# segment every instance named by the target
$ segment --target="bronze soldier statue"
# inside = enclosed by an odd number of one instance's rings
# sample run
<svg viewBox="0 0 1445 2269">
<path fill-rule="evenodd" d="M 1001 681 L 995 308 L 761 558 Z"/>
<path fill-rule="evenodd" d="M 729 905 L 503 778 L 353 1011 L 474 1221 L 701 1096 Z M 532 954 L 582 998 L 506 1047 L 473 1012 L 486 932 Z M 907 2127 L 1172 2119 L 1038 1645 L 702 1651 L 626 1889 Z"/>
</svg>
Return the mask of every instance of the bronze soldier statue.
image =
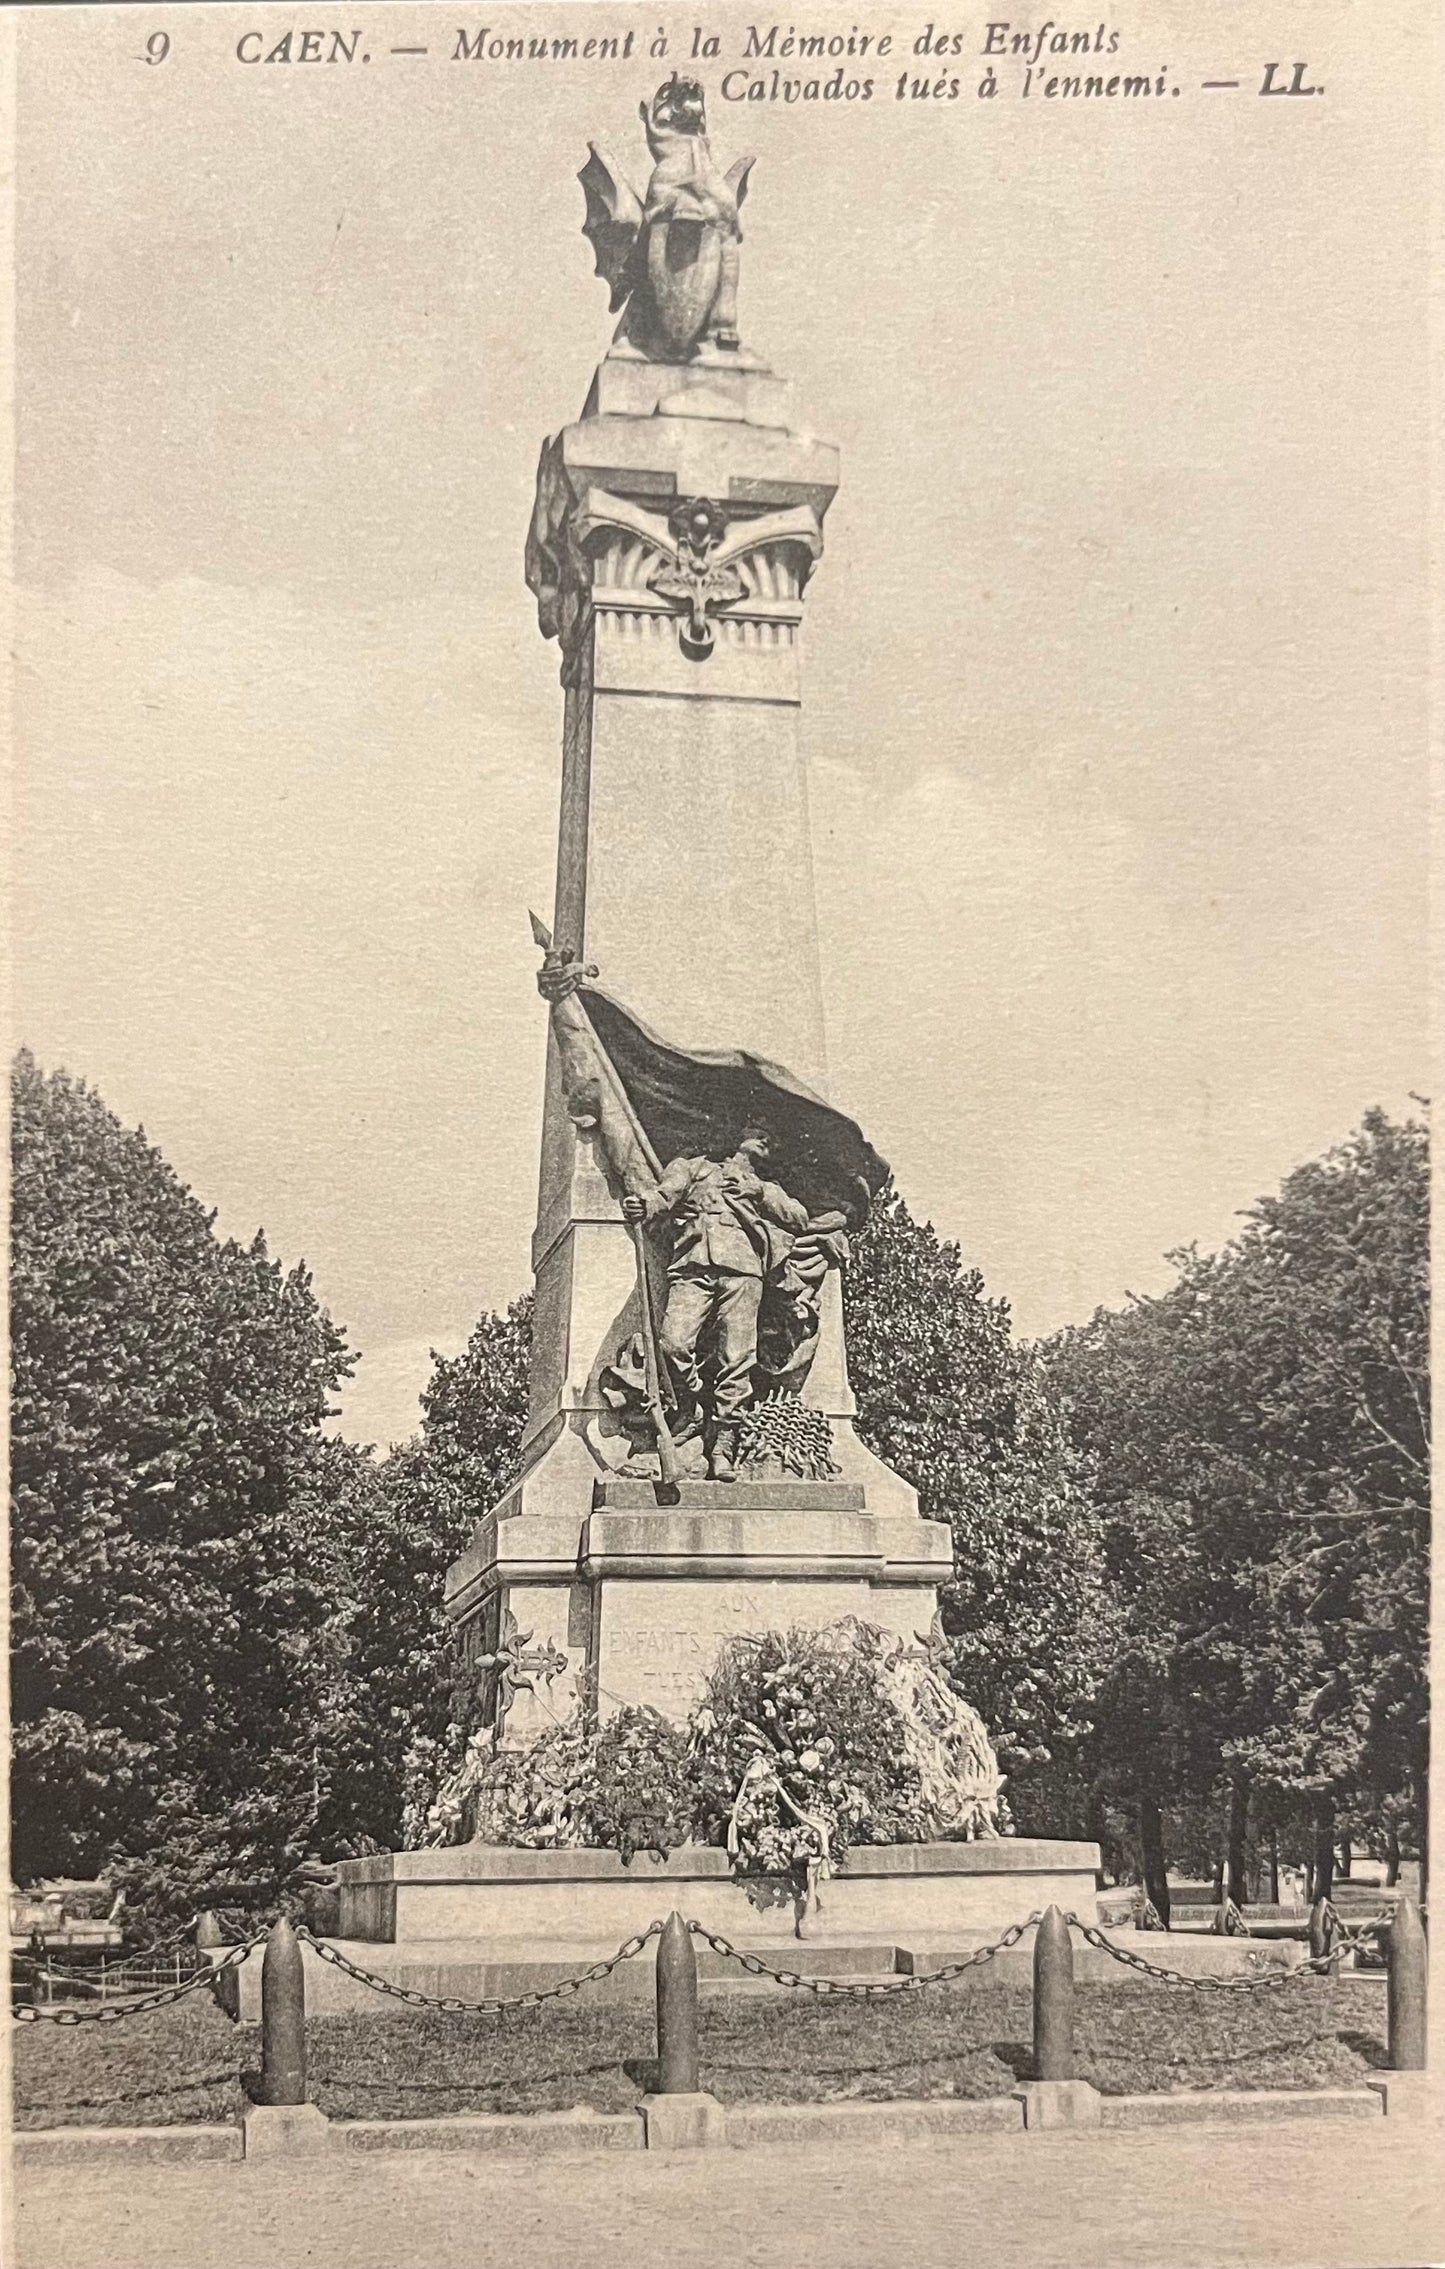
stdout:
<svg viewBox="0 0 1445 2269">
<path fill-rule="evenodd" d="M 678 1416 L 672 1434 L 679 1443 L 695 1436 L 703 1427 L 701 1353 L 704 1336 L 710 1334 L 715 1364 L 707 1468 L 712 1479 L 735 1479 L 738 1423 L 751 1402 L 753 1373 L 758 1361 L 758 1320 L 764 1282 L 791 1241 L 810 1227 L 808 1209 L 766 1175 L 771 1149 L 766 1129 L 746 1128 L 731 1154 L 721 1159 L 704 1155 L 673 1158 L 649 1197 L 626 1196 L 622 1209 L 628 1221 L 671 1224 L 667 1299 L 659 1333 L 659 1350 L 672 1386 Z"/>
</svg>

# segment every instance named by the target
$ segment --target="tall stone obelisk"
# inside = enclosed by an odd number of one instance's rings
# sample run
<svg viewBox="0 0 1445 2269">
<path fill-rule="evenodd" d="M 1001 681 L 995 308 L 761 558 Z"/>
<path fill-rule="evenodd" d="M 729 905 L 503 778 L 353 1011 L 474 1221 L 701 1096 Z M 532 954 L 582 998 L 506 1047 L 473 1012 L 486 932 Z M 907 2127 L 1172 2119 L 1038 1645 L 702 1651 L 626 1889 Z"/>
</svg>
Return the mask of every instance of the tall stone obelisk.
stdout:
<svg viewBox="0 0 1445 2269">
<path fill-rule="evenodd" d="M 837 450 L 795 430 L 790 388 L 735 342 L 736 210 L 747 169 L 717 174 L 702 127 L 702 92 L 674 81 L 643 111 L 656 166 L 644 207 L 596 150 L 582 176 L 599 267 L 629 310 L 576 421 L 543 445 L 526 564 L 543 634 L 560 642 L 565 703 L 554 943 L 560 955 L 589 965 L 641 1025 L 687 1052 L 746 1051 L 826 1097 L 827 1074 L 807 788 L 799 731 L 804 600 L 839 477 Z M 917 1517 L 916 1496 L 855 1435 L 836 1270 L 823 1283 L 817 1349 L 801 1397 L 830 1420 L 834 1474 L 811 1484 L 687 1481 L 673 1507 L 623 1468 L 632 1446 L 607 1391 L 609 1367 L 640 1324 L 635 1251 L 608 1158 L 571 1103 L 556 1034 L 549 1050 L 534 1261 L 537 1313 L 522 1478 L 449 1574 L 448 1609 L 507 1683 L 511 1733 L 563 1708 L 588 1675 L 603 1707 L 632 1698 L 683 1711 L 728 1632 L 858 1613 L 908 1635 L 928 1626 L 949 1561 L 948 1532 Z"/>
</svg>

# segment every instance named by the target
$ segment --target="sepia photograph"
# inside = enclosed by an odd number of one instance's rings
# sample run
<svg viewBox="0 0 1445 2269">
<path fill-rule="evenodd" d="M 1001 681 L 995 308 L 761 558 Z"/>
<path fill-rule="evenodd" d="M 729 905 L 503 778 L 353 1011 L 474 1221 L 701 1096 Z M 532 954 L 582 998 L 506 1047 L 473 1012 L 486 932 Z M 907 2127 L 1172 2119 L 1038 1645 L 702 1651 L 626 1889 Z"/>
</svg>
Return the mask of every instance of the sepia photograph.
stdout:
<svg viewBox="0 0 1445 2269">
<path fill-rule="evenodd" d="M 1430 279 L 1439 258 L 1438 29 L 1396 0 L 1152 0 L 1127 19 L 824 3 L 800 20 L 613 0 L 61 3 L 0 12 L 11 288 L 7 2263 L 43 2269 L 1420 2269 L 1445 2261 L 1445 2106 L 1432 1969 L 1430 1166 L 1432 757 L 1440 718 Z"/>
</svg>

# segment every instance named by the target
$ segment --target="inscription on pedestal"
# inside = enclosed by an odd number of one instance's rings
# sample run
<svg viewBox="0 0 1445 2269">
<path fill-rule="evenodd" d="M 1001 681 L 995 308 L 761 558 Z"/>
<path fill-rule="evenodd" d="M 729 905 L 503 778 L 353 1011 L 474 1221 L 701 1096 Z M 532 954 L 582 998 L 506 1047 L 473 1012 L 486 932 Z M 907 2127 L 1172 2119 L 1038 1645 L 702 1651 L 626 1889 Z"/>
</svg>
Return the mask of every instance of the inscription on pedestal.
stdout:
<svg viewBox="0 0 1445 2269">
<path fill-rule="evenodd" d="M 648 1703 L 680 1723 L 698 1703 L 717 1657 L 729 1642 L 796 1624 L 811 1628 L 832 1624 L 850 1615 L 875 1624 L 907 1644 L 933 1613 L 937 1595 L 931 1586 L 873 1586 L 864 1578 L 771 1579 L 724 1576 L 698 1581 L 633 1577 L 619 1580 L 603 1577 L 597 1588 L 595 1652 L 591 1663 L 602 1717 L 627 1704 Z"/>
</svg>

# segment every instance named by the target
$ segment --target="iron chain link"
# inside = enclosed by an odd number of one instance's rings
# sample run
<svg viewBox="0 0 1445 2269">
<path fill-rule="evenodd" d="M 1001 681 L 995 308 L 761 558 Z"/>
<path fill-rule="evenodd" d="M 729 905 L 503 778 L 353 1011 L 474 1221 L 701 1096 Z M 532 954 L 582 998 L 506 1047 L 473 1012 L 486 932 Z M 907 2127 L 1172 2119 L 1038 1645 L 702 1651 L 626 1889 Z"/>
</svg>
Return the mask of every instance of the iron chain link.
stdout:
<svg viewBox="0 0 1445 2269">
<path fill-rule="evenodd" d="M 1327 1932 L 1327 1946 L 1336 1954 L 1341 1948 L 1355 1953 L 1366 1952 L 1378 1954 L 1377 1938 L 1390 1927 L 1392 1917 L 1387 1911 L 1353 1926 L 1346 1922 L 1332 1898 L 1324 1901 L 1324 1916 Z"/>
<path fill-rule="evenodd" d="M 652 1938 L 660 1935 L 664 1924 L 656 1920 L 624 1942 L 613 1955 L 595 1963 L 582 1973 L 520 1995 L 471 2000 L 456 1996 L 435 1996 L 397 1983 L 359 1965 L 303 1925 L 297 1929 L 297 1937 L 311 1946 L 318 1957 L 348 1976 L 382 1994 L 413 2006 L 432 2008 L 455 2014 L 497 2015 L 507 2009 L 536 2007 L 574 1995 L 590 1984 L 601 1981 L 622 1964 L 640 1954 Z"/>
<path fill-rule="evenodd" d="M 977 1949 L 962 1959 L 931 1972 L 867 1982 L 841 1980 L 777 1969 L 694 1920 L 686 1925 L 692 1934 L 723 1956 L 735 1961 L 751 1975 L 768 1977 L 780 1985 L 813 1993 L 816 1997 L 837 1996 L 860 1999 L 882 1998 L 952 1981 L 969 1970 L 992 1960 L 998 1953 L 1016 1944 L 1026 1931 L 1041 1920 L 1041 1911 L 1037 1911 L 1010 1926 L 995 1943 Z"/>
<path fill-rule="evenodd" d="M 23 2005 L 12 2011 L 15 2023 L 49 2022 L 62 2026 L 76 2026 L 87 2023 L 114 2023 L 172 2004 L 201 1989 L 211 1987 L 223 1973 L 240 1965 L 267 1934 L 261 1930 L 214 1962 L 178 1984 L 133 1999 L 90 2006 Z"/>
<path fill-rule="evenodd" d="M 1246 1979 L 1191 1975 L 1170 1969 L 1122 1947 L 1070 1910 L 1063 1919 L 1073 1928 L 1077 1928 L 1084 1940 L 1122 1965 L 1159 1982 L 1204 1993 L 1236 1993 L 1280 1989 L 1305 1974 L 1330 1970 L 1339 1960 L 1338 1952 L 1312 1957 L 1288 1968 L 1266 1971 Z"/>
<path fill-rule="evenodd" d="M 412 2006 L 454 2014 L 497 2015 L 509 2009 L 536 2008 L 573 1996 L 640 1954 L 663 1930 L 663 1922 L 656 1920 L 618 1946 L 615 1953 L 556 1983 L 519 1994 L 478 1999 L 429 1994 L 366 1969 L 301 1924 L 296 1933 L 322 1961 L 378 1993 Z M 823 1998 L 881 1999 L 951 1982 L 1017 1944 L 1042 1919 L 1039 1909 L 1009 1926 L 995 1941 L 933 1971 L 877 1980 L 857 1981 L 809 1975 L 776 1967 L 693 1919 L 687 1923 L 690 1934 L 751 1975 Z M 1278 1990 L 1305 1974 L 1333 1971 L 1345 1950 L 1368 1934 L 1342 1931 L 1334 1949 L 1291 1966 L 1240 1979 L 1192 1975 L 1174 1970 L 1121 1946 L 1072 1910 L 1063 1919 L 1091 1946 L 1137 1974 L 1176 1988 L 1218 1994 Z M 267 1936 L 260 1930 L 213 1963 L 179 1984 L 125 2001 L 91 2006 L 23 2005 L 12 2012 L 16 2023 L 48 2022 L 64 2026 L 116 2022 L 173 2004 L 239 1966 Z"/>
</svg>

